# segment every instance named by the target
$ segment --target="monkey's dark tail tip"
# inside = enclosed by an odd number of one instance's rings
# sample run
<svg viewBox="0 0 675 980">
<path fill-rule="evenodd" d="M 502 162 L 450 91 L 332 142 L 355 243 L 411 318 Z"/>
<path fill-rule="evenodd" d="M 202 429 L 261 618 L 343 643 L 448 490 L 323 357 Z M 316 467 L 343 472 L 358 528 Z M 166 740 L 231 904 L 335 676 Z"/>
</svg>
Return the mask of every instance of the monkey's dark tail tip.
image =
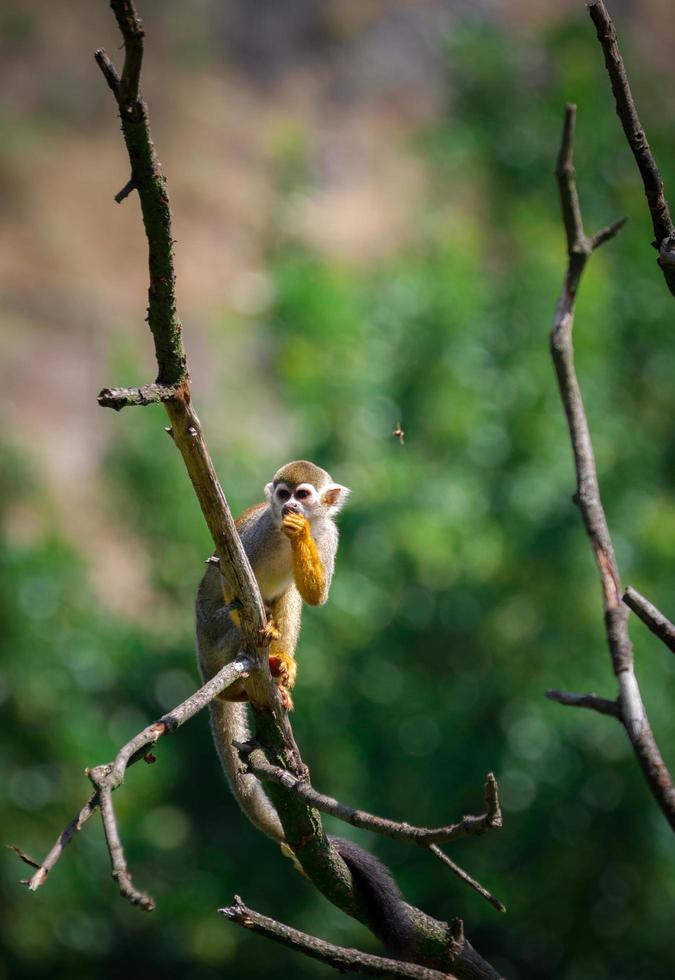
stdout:
<svg viewBox="0 0 675 980">
<path fill-rule="evenodd" d="M 401 893 L 388 868 L 378 859 L 351 841 L 342 838 L 331 836 L 331 841 L 351 872 L 355 889 L 368 914 L 369 924 L 376 936 L 394 953 L 403 956 L 412 950 L 415 940 L 415 928 L 409 908 L 405 902 Z"/>
</svg>

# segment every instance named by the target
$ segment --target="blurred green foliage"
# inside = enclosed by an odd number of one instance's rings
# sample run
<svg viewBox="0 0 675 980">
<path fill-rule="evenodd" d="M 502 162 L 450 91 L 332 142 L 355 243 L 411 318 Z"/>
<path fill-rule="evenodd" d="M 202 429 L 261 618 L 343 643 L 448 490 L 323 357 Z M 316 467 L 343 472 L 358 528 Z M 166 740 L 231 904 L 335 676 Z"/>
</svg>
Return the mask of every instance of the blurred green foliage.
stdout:
<svg viewBox="0 0 675 980">
<path fill-rule="evenodd" d="M 284 407 L 275 423 L 295 455 L 315 459 L 354 491 L 341 522 L 342 544 L 330 604 L 305 613 L 294 728 L 318 788 L 371 811 L 423 824 L 440 824 L 481 809 L 484 774 L 493 769 L 502 788 L 506 824 L 502 833 L 452 846 L 452 855 L 508 905 L 502 917 L 418 850 L 359 836 L 393 867 L 406 896 L 440 918 L 462 914 L 470 940 L 510 978 L 663 978 L 675 974 L 675 955 L 668 931 L 674 894 L 670 832 L 647 791 L 620 728 L 604 717 L 560 708 L 542 697 L 548 686 L 613 694 L 595 568 L 575 508 L 570 450 L 547 349 L 547 335 L 564 268 L 563 236 L 552 174 L 564 102 L 579 103 L 576 161 L 588 231 L 626 212 L 632 221 L 588 266 L 578 304 L 575 345 L 607 510 L 623 575 L 671 615 L 675 539 L 672 306 L 647 245 L 650 229 L 637 177 L 608 102 L 607 81 L 587 26 L 577 21 L 535 42 L 469 21 L 454 31 L 447 48 L 449 102 L 444 120 L 419 135 L 417 150 L 431 172 L 427 201 L 406 251 L 369 273 L 324 260 L 288 236 L 269 245 L 272 302 L 248 320 L 226 311 L 212 335 L 214 363 L 243 338 L 261 352 L 252 388 L 268 387 Z M 180 461 L 162 432 L 160 409 L 122 413 L 106 473 L 110 512 L 149 547 L 153 588 L 164 603 L 144 629 L 98 608 L 81 558 L 54 531 L 7 545 L 0 556 L 4 721 L 1 743 L 3 836 L 40 858 L 87 796 L 83 767 L 111 758 L 121 743 L 194 686 L 191 603 L 209 542 Z M 214 913 L 238 891 L 251 906 L 340 943 L 371 946 L 365 931 L 330 908 L 239 815 L 219 774 L 204 716 L 159 745 L 155 767 L 135 766 L 115 798 L 135 881 L 156 896 L 159 910 L 147 917 L 117 898 L 97 818 L 90 821 L 38 895 L 19 889 L 20 864 L 9 852 L 2 866 L 2 976 L 18 980 L 146 975 L 210 980 L 226 976 L 327 976 L 327 969 L 238 931 Z M 196 390 L 227 493 L 236 511 L 253 501 L 281 459 L 267 442 L 239 438 L 228 393 L 218 394 L 230 420 L 229 431 L 217 435 L 214 410 Z M 637 666 L 654 731 L 665 750 L 674 738 L 674 660 L 636 623 Z M 9 516 L 20 503 L 49 508 L 24 457 L 5 444 L 2 501 Z M 656 146 L 669 135 L 649 119 L 650 138 Z M 291 194 L 294 182 L 285 158 L 279 172 Z M 310 178 L 299 153 L 295 184 Z M 400 421 L 406 432 L 404 445 L 390 434 Z"/>
</svg>

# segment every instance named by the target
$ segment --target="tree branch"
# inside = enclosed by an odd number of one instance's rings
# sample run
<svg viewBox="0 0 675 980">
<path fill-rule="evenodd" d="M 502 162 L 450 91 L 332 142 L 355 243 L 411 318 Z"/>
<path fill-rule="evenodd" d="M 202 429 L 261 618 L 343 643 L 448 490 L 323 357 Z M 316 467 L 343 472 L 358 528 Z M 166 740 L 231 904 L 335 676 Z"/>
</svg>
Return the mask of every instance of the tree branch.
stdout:
<svg viewBox="0 0 675 980">
<path fill-rule="evenodd" d="M 648 785 L 671 826 L 675 829 L 675 787 L 655 741 L 643 704 L 634 668 L 633 650 L 627 629 L 628 612 L 621 599 L 620 575 L 601 498 L 590 432 L 575 368 L 572 338 L 575 298 L 585 265 L 592 252 L 592 242 L 608 241 L 611 235 L 603 232 L 589 240 L 584 233 L 572 161 L 575 106 L 567 105 L 556 174 L 560 190 L 563 219 L 567 237 L 568 265 L 562 290 L 556 309 L 550 339 L 550 347 L 571 440 L 577 480 L 575 501 L 579 508 L 595 558 L 602 586 L 605 628 L 613 670 L 618 683 L 619 718 L 624 726 Z M 589 696 L 561 695 L 554 700 L 601 710 L 598 699 L 589 701 Z M 617 223 L 609 228 L 618 230 Z"/>
<path fill-rule="evenodd" d="M 154 900 L 147 894 L 139 890 L 132 884 L 131 875 L 128 869 L 119 833 L 112 797 L 112 787 L 109 782 L 107 767 L 103 766 L 89 771 L 89 775 L 92 782 L 97 788 L 98 796 L 98 802 L 101 813 L 105 837 L 112 865 L 112 876 L 117 882 L 120 894 L 135 905 L 146 911 L 153 911 L 155 907 Z"/>
<path fill-rule="evenodd" d="M 503 903 L 494 896 L 477 881 L 470 876 L 457 864 L 453 861 L 435 844 L 431 844 L 428 848 L 430 852 L 449 868 L 452 872 L 484 898 L 494 907 L 501 912 L 506 912 L 506 908 Z"/>
<path fill-rule="evenodd" d="M 550 689 L 545 692 L 545 696 L 551 700 L 563 705 L 570 706 L 587 708 L 603 714 L 611 716 L 620 720 L 620 713 L 618 701 L 610 700 L 596 696 L 594 693 L 578 694 L 554 689 Z"/>
<path fill-rule="evenodd" d="M 650 602 L 636 590 L 628 585 L 623 596 L 623 601 L 648 627 L 671 651 L 675 653 L 675 625 L 669 620 Z"/>
<path fill-rule="evenodd" d="M 355 972 L 371 976 L 387 976 L 417 980 L 455 980 L 452 975 L 422 966 L 364 953 L 356 949 L 339 947 L 281 923 L 248 908 L 239 896 L 235 896 L 233 905 L 217 910 L 224 916 L 235 923 L 333 967 L 341 972 Z"/>
<path fill-rule="evenodd" d="M 587 4 L 590 16 L 596 28 L 597 36 L 603 51 L 606 69 L 609 76 L 615 101 L 616 111 L 622 124 L 627 141 L 633 154 L 641 176 L 652 222 L 654 238 L 652 245 L 660 251 L 658 260 L 671 293 L 675 296 L 675 237 L 673 233 L 673 225 L 661 175 L 638 115 L 625 67 L 618 44 L 616 32 L 603 0 L 590 0 Z"/>
<path fill-rule="evenodd" d="M 502 828 L 502 817 L 499 805 L 497 781 L 492 773 L 488 774 L 485 786 L 485 797 L 488 808 L 486 813 L 480 816 L 466 816 L 458 823 L 436 828 L 425 828 L 376 816 L 359 809 L 355 809 L 317 791 L 312 787 L 307 778 L 301 779 L 281 768 L 270 764 L 255 743 L 240 743 L 234 743 L 248 769 L 263 781 L 276 783 L 311 806 L 356 827 L 374 832 L 386 837 L 412 842 L 427 847 L 433 844 L 450 842 L 467 836 L 482 835 L 486 830 Z"/>
</svg>

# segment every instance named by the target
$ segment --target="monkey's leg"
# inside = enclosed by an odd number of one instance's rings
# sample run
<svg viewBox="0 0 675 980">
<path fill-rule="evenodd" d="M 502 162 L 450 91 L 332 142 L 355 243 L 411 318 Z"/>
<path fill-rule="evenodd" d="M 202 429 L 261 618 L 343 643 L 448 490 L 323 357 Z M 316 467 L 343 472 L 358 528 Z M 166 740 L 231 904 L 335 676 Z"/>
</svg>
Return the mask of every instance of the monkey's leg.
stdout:
<svg viewBox="0 0 675 980">
<path fill-rule="evenodd" d="M 270 644 L 269 657 L 270 670 L 279 688 L 286 710 L 292 710 L 292 700 L 289 693 L 295 682 L 297 671 L 295 652 L 300 630 L 302 600 L 296 588 L 292 584 L 286 592 L 272 603 L 271 615 L 277 634 Z"/>
</svg>

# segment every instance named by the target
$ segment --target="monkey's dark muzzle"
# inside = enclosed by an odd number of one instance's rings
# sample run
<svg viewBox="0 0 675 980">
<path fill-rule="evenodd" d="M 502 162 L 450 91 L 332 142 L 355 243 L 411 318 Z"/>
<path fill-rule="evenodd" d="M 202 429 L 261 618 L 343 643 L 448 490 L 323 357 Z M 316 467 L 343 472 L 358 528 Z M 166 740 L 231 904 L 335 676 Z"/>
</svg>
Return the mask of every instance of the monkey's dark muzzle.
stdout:
<svg viewBox="0 0 675 980">
<path fill-rule="evenodd" d="M 294 502 L 287 502 L 282 508 L 282 516 L 286 516 L 291 513 L 300 514 L 302 513 L 300 506 Z"/>
</svg>

